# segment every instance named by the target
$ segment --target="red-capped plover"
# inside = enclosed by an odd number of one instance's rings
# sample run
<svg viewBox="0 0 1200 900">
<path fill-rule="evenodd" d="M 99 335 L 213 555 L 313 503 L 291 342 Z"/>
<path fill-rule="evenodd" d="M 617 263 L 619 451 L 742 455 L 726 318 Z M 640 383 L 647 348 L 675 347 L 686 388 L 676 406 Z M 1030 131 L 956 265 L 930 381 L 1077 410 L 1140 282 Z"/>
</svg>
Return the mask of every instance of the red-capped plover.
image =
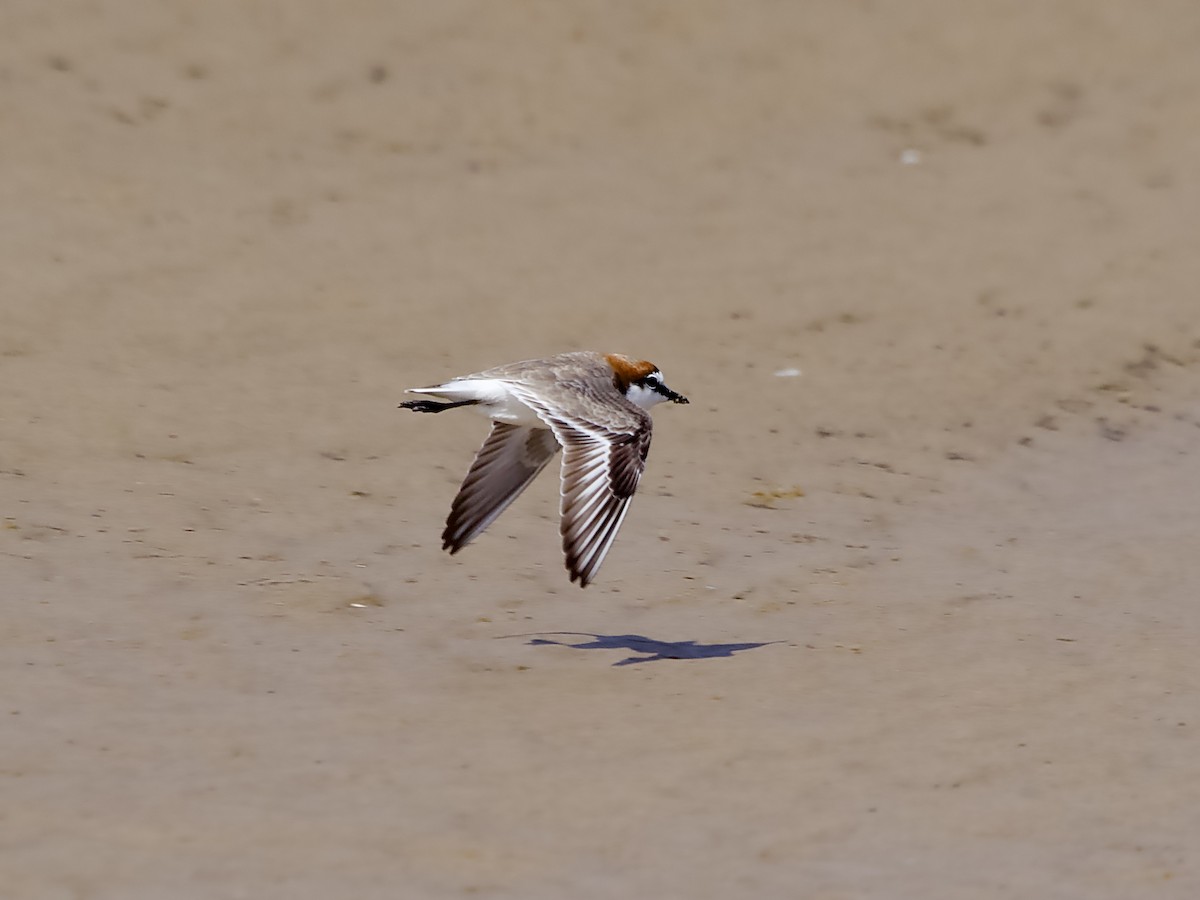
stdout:
<svg viewBox="0 0 1200 900">
<path fill-rule="evenodd" d="M 560 527 L 569 578 L 584 587 L 593 580 L 620 527 L 645 466 L 652 435 L 652 420 L 646 410 L 661 402 L 688 403 L 687 398 L 667 387 L 657 366 L 620 355 L 583 351 L 505 365 L 412 391 L 442 399 L 406 401 L 399 406 L 423 413 L 437 413 L 457 407 L 472 407 L 493 420 L 491 432 L 479 450 L 453 502 L 443 535 L 443 547 L 454 555 L 490 525 L 529 484 L 562 446 Z"/>
</svg>

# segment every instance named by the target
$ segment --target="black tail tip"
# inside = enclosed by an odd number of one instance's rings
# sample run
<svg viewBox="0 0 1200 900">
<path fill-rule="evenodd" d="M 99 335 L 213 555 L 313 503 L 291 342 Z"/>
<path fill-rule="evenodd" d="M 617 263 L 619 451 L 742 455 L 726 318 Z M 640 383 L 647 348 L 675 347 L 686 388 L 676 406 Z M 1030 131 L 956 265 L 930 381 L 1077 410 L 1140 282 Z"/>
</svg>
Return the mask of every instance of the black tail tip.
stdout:
<svg viewBox="0 0 1200 900">
<path fill-rule="evenodd" d="M 465 406 L 475 405 L 481 402 L 475 399 L 469 399 L 460 401 L 442 402 L 430 400 L 422 400 L 406 401 L 398 405 L 398 408 L 404 408 L 423 413 L 437 413 L 447 410 Z"/>
</svg>

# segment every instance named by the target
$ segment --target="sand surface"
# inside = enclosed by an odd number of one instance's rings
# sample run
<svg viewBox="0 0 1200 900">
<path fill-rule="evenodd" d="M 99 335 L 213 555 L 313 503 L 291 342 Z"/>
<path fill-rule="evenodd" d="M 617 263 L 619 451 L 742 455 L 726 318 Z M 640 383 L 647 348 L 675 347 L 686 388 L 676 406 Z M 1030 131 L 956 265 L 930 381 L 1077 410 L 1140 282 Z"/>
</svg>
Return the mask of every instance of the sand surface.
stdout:
<svg viewBox="0 0 1200 900">
<path fill-rule="evenodd" d="M 1200 6 L 1189 2 L 515 2 L 11 2 L 0 13 L 0 893 L 7 898 L 777 898 L 1107 898 L 1200 896 L 1200 458 Z M 396 410 L 404 388 L 514 360 L 582 347 L 652 358 L 692 405 L 659 409 L 648 474 L 598 582 L 582 592 L 565 579 L 556 533 L 556 478 L 546 476 L 474 545 L 452 559 L 439 549 L 440 524 L 486 424 L 469 414 L 422 417 Z"/>
</svg>

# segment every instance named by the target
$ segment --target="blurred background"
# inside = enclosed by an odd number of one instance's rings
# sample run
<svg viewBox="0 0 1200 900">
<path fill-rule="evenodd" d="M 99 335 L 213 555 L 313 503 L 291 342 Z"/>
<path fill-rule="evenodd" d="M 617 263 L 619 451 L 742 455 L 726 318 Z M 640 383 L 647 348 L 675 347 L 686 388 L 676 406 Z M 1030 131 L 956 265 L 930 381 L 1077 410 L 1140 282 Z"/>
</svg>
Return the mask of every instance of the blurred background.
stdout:
<svg viewBox="0 0 1200 900">
<path fill-rule="evenodd" d="M 1200 10 L 1190 2 L 647 2 L 31 2 L 10 0 L 0 12 L 0 589 L 8 601 L 0 675 L 9 688 L 1 833 L 13 897 L 626 896 L 630 893 L 835 897 L 1196 896 L 1195 813 L 1177 787 L 1194 777 L 1196 439 L 1199 420 Z M 405 387 L 573 348 L 649 357 L 693 404 L 659 412 L 647 477 L 599 582 L 581 595 L 560 568 L 554 479 L 545 478 L 470 550 L 450 560 L 436 541 L 452 495 L 485 429 L 477 417 L 416 418 L 396 411 Z M 590 651 L 505 636 L 562 628 Z"/>
</svg>

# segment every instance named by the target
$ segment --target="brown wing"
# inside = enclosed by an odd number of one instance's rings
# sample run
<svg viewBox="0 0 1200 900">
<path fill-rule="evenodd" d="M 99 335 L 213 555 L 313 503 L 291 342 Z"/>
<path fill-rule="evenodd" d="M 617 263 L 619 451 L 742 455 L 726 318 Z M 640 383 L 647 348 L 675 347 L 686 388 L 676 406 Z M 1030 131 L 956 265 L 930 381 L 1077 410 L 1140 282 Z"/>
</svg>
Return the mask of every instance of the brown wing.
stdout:
<svg viewBox="0 0 1200 900">
<path fill-rule="evenodd" d="M 650 427 L 628 434 L 617 434 L 601 429 L 586 429 L 560 420 L 554 430 L 564 448 L 561 476 L 561 531 L 566 564 L 572 581 L 578 580 L 581 587 L 586 587 L 594 578 L 605 558 L 622 523 L 644 468 L 651 437 Z"/>
<path fill-rule="evenodd" d="M 559 448 L 559 443 L 549 429 L 494 422 L 491 432 L 478 452 L 453 502 L 443 535 L 443 548 L 455 554 L 490 525 L 520 494 L 553 457 Z"/>
<path fill-rule="evenodd" d="M 518 384 L 510 384 L 510 388 L 545 422 L 564 449 L 561 473 L 560 528 L 567 568 L 572 582 L 578 581 L 583 588 L 592 581 L 609 550 L 623 520 L 644 468 L 651 440 L 652 420 L 645 411 L 624 399 L 616 408 L 603 396 L 610 384 L 600 375 L 592 372 L 590 377 L 577 384 L 578 398 L 590 403 L 588 421 L 556 415 L 533 392 Z"/>
</svg>

